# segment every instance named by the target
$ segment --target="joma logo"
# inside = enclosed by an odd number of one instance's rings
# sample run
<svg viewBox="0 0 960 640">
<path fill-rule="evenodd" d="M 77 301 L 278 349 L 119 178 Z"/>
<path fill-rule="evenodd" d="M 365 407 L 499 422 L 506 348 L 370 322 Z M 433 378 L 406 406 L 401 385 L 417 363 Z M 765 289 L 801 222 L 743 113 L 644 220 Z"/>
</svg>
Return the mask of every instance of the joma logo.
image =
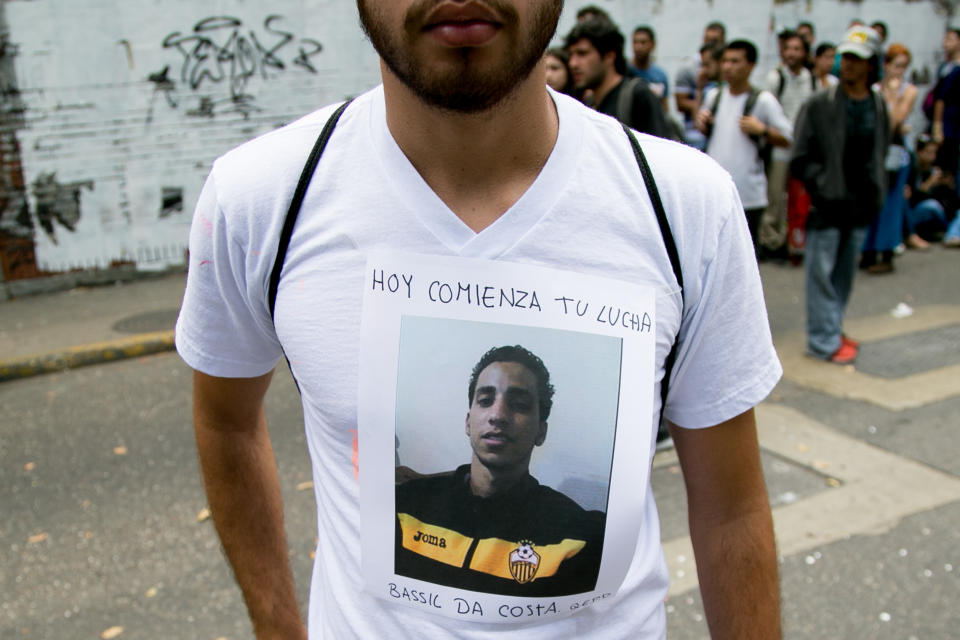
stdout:
<svg viewBox="0 0 960 640">
<path fill-rule="evenodd" d="M 421 531 L 417 531 L 413 538 L 413 542 L 421 542 L 442 548 L 446 548 L 446 543 L 445 539 L 435 535 L 427 534 Z"/>
</svg>

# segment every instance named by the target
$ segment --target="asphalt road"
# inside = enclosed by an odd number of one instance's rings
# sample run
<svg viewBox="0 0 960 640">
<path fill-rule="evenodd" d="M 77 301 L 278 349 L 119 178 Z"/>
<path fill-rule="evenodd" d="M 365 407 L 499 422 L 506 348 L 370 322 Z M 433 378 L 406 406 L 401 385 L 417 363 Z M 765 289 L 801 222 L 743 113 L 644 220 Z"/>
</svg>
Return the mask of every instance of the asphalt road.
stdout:
<svg viewBox="0 0 960 640">
<path fill-rule="evenodd" d="M 960 620 L 960 459 L 956 442 L 960 420 L 960 251 L 937 250 L 904 255 L 893 275 L 859 277 L 850 310 L 851 327 L 864 339 L 864 353 L 856 369 L 818 363 L 798 354 L 803 323 L 801 270 L 770 264 L 762 267 L 772 328 L 788 374 L 761 409 L 761 441 L 782 558 L 783 615 L 786 638 L 944 639 L 957 637 Z M 189 369 L 173 354 L 162 354 L 0 384 L 0 638 L 65 639 L 250 638 L 249 623 L 205 509 L 190 426 Z M 302 606 L 306 600 L 315 515 L 297 392 L 285 370 L 270 388 L 268 411 L 286 502 L 291 558 Z M 656 459 L 653 481 L 662 513 L 667 554 L 675 580 L 667 605 L 670 639 L 707 637 L 685 540 L 683 491 L 676 464 L 669 454 Z M 890 314 L 902 302 L 914 312 L 902 319 Z"/>
</svg>

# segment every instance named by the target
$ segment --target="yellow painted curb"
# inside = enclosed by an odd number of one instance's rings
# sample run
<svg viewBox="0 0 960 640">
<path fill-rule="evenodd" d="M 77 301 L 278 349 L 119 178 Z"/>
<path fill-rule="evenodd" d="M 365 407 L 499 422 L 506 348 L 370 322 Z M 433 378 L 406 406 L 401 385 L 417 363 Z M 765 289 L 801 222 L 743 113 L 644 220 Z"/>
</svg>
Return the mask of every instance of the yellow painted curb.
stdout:
<svg viewBox="0 0 960 640">
<path fill-rule="evenodd" d="M 74 368 L 174 350 L 174 330 L 146 333 L 124 338 L 71 347 L 48 353 L 25 356 L 8 360 L 0 360 L 0 382 L 17 379 Z"/>
</svg>

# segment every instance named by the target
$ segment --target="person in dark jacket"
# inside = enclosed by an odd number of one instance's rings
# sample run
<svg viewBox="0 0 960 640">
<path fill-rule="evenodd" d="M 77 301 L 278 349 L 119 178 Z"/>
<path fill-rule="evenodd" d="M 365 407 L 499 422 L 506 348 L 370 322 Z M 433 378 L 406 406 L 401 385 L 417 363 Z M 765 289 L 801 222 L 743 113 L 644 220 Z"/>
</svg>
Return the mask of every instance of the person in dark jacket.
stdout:
<svg viewBox="0 0 960 640">
<path fill-rule="evenodd" d="M 642 78 L 626 78 L 627 64 L 623 53 L 625 38 L 615 25 L 608 20 L 590 19 L 577 24 L 565 38 L 565 47 L 570 54 L 570 66 L 573 77 L 575 90 L 583 94 L 589 91 L 594 109 L 614 117 L 635 130 L 661 137 L 669 138 L 673 136 L 659 99 Z"/>
<path fill-rule="evenodd" d="M 848 30 L 837 49 L 841 57 L 840 84 L 816 94 L 802 107 L 796 123 L 790 173 L 803 182 L 811 197 L 811 209 L 807 222 L 805 265 L 807 328 L 807 350 L 809 354 L 839 364 L 852 363 L 858 355 L 858 343 L 843 333 L 843 319 L 857 267 L 857 255 L 863 243 L 867 228 L 882 207 L 887 185 L 884 160 L 891 135 L 886 103 L 871 87 L 877 77 L 881 52 L 879 37 L 871 28 L 857 26 Z"/>
</svg>

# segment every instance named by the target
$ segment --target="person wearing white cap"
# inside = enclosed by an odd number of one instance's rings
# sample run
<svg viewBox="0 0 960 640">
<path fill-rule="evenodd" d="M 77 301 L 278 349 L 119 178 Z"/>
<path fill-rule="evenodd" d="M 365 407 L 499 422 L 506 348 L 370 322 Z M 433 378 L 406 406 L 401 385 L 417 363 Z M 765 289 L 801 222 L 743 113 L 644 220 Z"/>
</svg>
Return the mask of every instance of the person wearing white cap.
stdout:
<svg viewBox="0 0 960 640">
<path fill-rule="evenodd" d="M 891 134 L 886 102 L 871 87 L 878 77 L 881 52 L 880 38 L 874 30 L 864 26 L 854 26 L 847 31 L 837 49 L 841 57 L 840 84 L 816 94 L 803 106 L 797 118 L 790 172 L 803 182 L 811 196 L 812 204 L 807 226 L 805 266 L 807 326 L 807 353 L 838 364 L 849 364 L 857 358 L 859 344 L 843 334 L 843 320 L 857 265 L 857 255 L 863 243 L 866 229 L 881 208 L 887 189 L 884 161 Z"/>
</svg>

